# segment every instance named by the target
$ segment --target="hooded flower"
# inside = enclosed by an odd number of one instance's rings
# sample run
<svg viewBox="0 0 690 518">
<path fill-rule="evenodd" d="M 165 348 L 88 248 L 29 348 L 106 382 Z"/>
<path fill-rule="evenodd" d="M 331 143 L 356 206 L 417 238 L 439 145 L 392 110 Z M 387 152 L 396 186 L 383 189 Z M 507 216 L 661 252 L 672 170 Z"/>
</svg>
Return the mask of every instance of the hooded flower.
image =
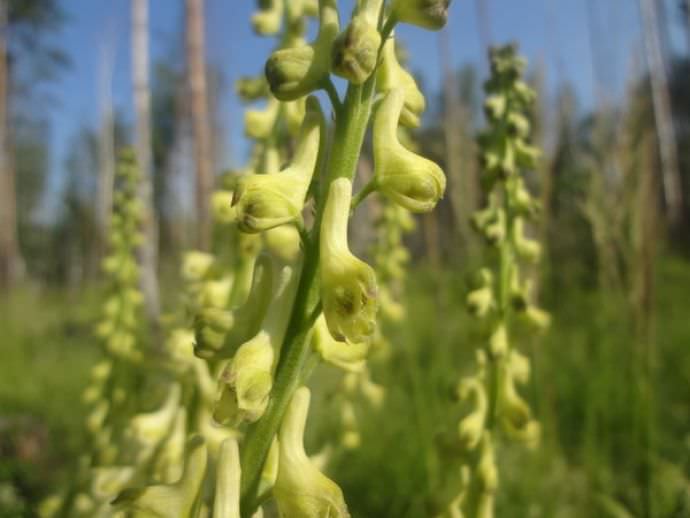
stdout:
<svg viewBox="0 0 690 518">
<path fill-rule="evenodd" d="M 307 110 L 296 152 L 291 164 L 282 172 L 270 174 L 251 174 L 240 179 L 234 198 L 236 217 L 240 230 L 244 232 L 259 232 L 294 221 L 300 217 L 309 186 L 316 167 L 324 124 L 323 117 L 317 100 L 312 97 L 307 101 Z"/>
<path fill-rule="evenodd" d="M 372 335 L 375 329 L 375 319 L 377 308 L 377 285 L 374 271 L 370 266 L 357 258 L 350 252 L 347 239 L 347 229 L 351 200 L 351 182 L 345 178 L 340 178 L 333 181 L 330 186 L 321 224 L 320 251 L 321 281 L 321 291 L 324 315 L 331 335 L 337 340 L 346 340 L 352 343 L 357 343 Z"/>
<path fill-rule="evenodd" d="M 430 212 L 444 193 L 446 182 L 444 174 L 437 164 L 414 153 L 403 146 L 397 138 L 397 129 L 404 103 L 404 91 L 397 88 L 389 91 L 375 114 L 373 130 L 374 142 L 374 156 L 376 184 L 379 190 L 397 204 L 413 212 Z"/>
<path fill-rule="evenodd" d="M 303 439 L 310 399 L 310 392 L 305 386 L 296 391 L 288 408 L 279 432 L 279 463 L 278 476 L 273 490 L 281 516 L 298 518 L 346 518 L 350 516 L 340 488 L 316 468 L 304 450 Z"/>
</svg>

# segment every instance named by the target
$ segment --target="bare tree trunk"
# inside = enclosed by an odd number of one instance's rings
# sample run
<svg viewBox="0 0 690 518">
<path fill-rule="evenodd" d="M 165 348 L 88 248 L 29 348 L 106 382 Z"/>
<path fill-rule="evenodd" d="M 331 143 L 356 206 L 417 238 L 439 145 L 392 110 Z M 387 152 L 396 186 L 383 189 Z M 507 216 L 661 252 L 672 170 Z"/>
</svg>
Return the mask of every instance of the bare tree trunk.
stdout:
<svg viewBox="0 0 690 518">
<path fill-rule="evenodd" d="M 103 257 L 107 243 L 107 235 L 110 225 L 110 220 L 112 205 L 114 174 L 114 121 L 112 99 L 112 71 L 114 46 L 113 41 L 113 31 L 109 31 L 105 36 L 101 53 L 100 83 L 99 89 L 101 120 L 99 135 L 99 147 L 98 151 L 99 169 L 99 185 L 97 210 L 98 214 L 99 236 L 99 256 Z"/>
<path fill-rule="evenodd" d="M 674 225 L 680 223 L 683 207 L 682 190 L 673 122 L 667 76 L 658 30 L 658 23 L 656 6 L 653 0 L 639 0 L 643 26 L 643 32 L 645 48 L 652 92 L 653 105 L 659 145 L 662 170 L 663 191 L 670 221 Z"/>
<path fill-rule="evenodd" d="M 446 171 L 449 181 L 449 190 L 451 206 L 461 245 L 465 247 L 466 256 L 470 257 L 474 255 L 474 241 L 468 223 L 476 201 L 475 183 L 473 175 L 474 171 L 469 167 L 463 172 L 462 168 L 463 162 L 469 166 L 472 157 L 463 157 L 464 145 L 460 127 L 465 117 L 459 96 L 459 89 L 451 62 L 449 39 L 449 30 L 439 33 L 439 44 L 443 70 L 443 83 L 444 117 L 443 124 L 445 145 L 446 165 Z"/>
<path fill-rule="evenodd" d="M 211 226 L 209 204 L 212 186 L 207 95 L 205 68 L 204 29 L 204 0 L 187 0 L 187 46 L 188 76 L 191 100 L 192 128 L 193 132 L 196 169 L 196 203 L 198 234 L 197 247 L 202 250 L 208 250 L 210 246 Z"/>
<path fill-rule="evenodd" d="M 142 174 L 139 196 L 145 210 L 143 230 L 144 241 L 141 247 L 142 285 L 148 318 L 155 337 L 157 333 L 160 308 L 157 272 L 157 255 L 158 241 L 156 220 L 152 194 L 151 134 L 150 123 L 150 99 L 148 73 L 149 67 L 148 42 L 148 0 L 132 0 L 132 55 L 134 98 L 136 117 L 136 152 L 138 164 Z"/>
<path fill-rule="evenodd" d="M 477 28 L 480 46 L 481 50 L 484 55 L 484 59 L 482 61 L 482 66 L 488 70 L 488 66 L 489 62 L 487 53 L 491 45 L 492 38 L 490 28 L 490 22 L 488 0 L 475 0 L 475 6 L 477 17 Z"/>
<path fill-rule="evenodd" d="M 7 15 L 7 0 L 0 0 L 0 288 L 9 290 L 20 276 L 22 263 L 17 238 L 17 214 L 14 164 L 11 155 L 11 148 L 8 136 L 8 88 L 7 47 L 8 26 Z"/>
</svg>

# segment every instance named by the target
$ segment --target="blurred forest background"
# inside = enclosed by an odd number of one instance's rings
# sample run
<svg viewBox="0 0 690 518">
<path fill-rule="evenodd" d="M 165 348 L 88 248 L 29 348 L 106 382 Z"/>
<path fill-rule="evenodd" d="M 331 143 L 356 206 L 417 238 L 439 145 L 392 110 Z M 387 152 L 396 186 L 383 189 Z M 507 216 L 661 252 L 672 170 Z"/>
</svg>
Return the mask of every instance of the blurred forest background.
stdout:
<svg viewBox="0 0 690 518">
<path fill-rule="evenodd" d="M 645 0 L 609 3 L 592 0 L 546 0 L 529 4 L 512 24 L 546 23 L 539 52 L 531 54 L 529 79 L 541 95 L 533 115 L 535 144 L 545 150 L 538 169 L 528 179 L 543 204 L 542 225 L 537 231 L 546 253 L 539 289 L 542 305 L 553 313 L 552 330 L 530 346 L 536 373 L 529 394 L 545 430 L 539 451 L 505 454 L 499 517 L 690 517 L 690 190 L 690 3 L 686 0 Z M 114 158 L 122 146 L 133 146 L 149 180 L 150 207 L 147 247 L 142 256 L 147 307 L 151 316 L 175 309 L 180 255 L 188 248 L 210 248 L 209 195 L 218 177 L 241 167 L 247 147 L 241 134 L 242 107 L 234 99 L 233 82 L 239 75 L 208 60 L 208 8 L 219 1 L 180 0 L 178 25 L 163 40 L 170 50 L 151 59 L 151 23 L 169 3 L 143 0 L 100 3 L 128 19 L 127 40 L 113 43 L 119 28 L 96 27 L 102 38 L 92 73 L 99 88 L 91 94 L 98 113 L 68 135 L 52 122 L 59 109 L 61 79 L 71 74 L 81 56 L 68 53 L 62 40 L 80 6 L 99 2 L 45 0 L 0 0 L 0 517 L 34 516 L 35 504 L 64 478 L 79 454 L 84 412 L 78 401 L 90 367 L 100 354 L 92 329 L 102 297 L 100 268 L 112 198 Z M 454 23 L 425 43 L 438 65 L 417 70 L 430 106 L 422 128 L 413 134 L 421 153 L 442 164 L 450 187 L 438 210 L 419 219 L 418 231 L 406 239 L 413 257 L 404 299 L 414 309 L 402 326 L 386 330 L 393 345 L 392 363 L 374 374 L 390 391 L 384 410 L 366 416 L 361 449 L 342 454 L 332 467 L 355 516 L 420 517 L 435 468 L 427 463 L 436 432 L 456 421 L 447 392 L 469 365 L 477 335 L 464 311 L 465 274 L 480 262 L 481 248 L 468 227 L 468 217 L 481 203 L 475 136 L 484 123 L 481 86 L 486 74 L 486 48 L 503 40 L 495 27 L 504 13 L 501 0 L 455 0 L 452 16 L 468 18 L 479 54 L 465 64 L 458 58 L 459 34 Z M 558 52 L 574 34 L 552 25 L 561 5 L 580 10 L 588 25 L 576 35 L 589 49 L 589 60 L 572 64 Z M 129 90 L 130 108 L 114 102 L 115 49 L 124 46 L 131 54 Z M 628 48 L 619 49 L 612 19 L 632 16 L 637 23 Z M 231 30 L 222 35 L 235 56 L 252 44 Z M 582 102 L 582 78 L 573 83 L 564 70 L 576 66 L 592 81 Z M 226 11 L 249 32 L 248 8 Z M 427 57 L 408 41 L 412 69 Z M 360 251 L 369 249 L 372 235 L 355 232 Z M 626 70 L 622 88 L 611 82 L 615 67 Z M 312 439 L 328 431 L 330 415 L 324 415 Z M 259 72 L 266 54 L 254 53 L 252 74 Z M 64 153 L 56 157 L 56 140 Z"/>
</svg>

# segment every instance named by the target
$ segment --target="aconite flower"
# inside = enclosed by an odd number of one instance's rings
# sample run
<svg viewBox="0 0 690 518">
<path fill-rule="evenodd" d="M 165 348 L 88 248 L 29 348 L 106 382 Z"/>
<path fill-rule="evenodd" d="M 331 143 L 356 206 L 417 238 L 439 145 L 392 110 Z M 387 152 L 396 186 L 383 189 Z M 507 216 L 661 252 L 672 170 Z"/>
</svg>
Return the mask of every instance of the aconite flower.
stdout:
<svg viewBox="0 0 690 518">
<path fill-rule="evenodd" d="M 382 51 L 382 60 L 377 69 L 377 78 L 376 87 L 378 91 L 384 93 L 397 88 L 403 88 L 404 102 L 400 116 L 400 124 L 406 127 L 414 128 L 420 126 L 420 117 L 426 107 L 426 102 L 412 75 L 403 68 L 398 61 L 396 55 L 394 38 L 390 37 L 384 44 Z"/>
<path fill-rule="evenodd" d="M 166 437 L 170 430 L 176 416 L 180 401 L 181 391 L 179 384 L 176 383 L 171 386 L 166 399 L 159 409 L 152 412 L 142 413 L 136 415 L 131 419 L 126 434 L 135 441 L 138 450 L 137 457 L 140 461 L 149 457 L 158 443 Z"/>
<path fill-rule="evenodd" d="M 238 225 L 242 232 L 259 232 L 297 220 L 300 216 L 313 174 L 315 170 L 324 128 L 323 114 L 316 98 L 312 97 L 307 101 L 307 110 L 296 152 L 291 164 L 282 172 L 271 174 L 252 174 L 240 179 L 235 194 L 234 201 Z"/>
<path fill-rule="evenodd" d="M 306 95 L 313 91 L 321 88 L 329 78 L 331 67 L 331 50 L 339 29 L 339 23 L 337 6 L 335 0 L 319 0 L 319 14 L 320 22 L 318 34 L 314 42 L 310 44 L 279 49 L 270 56 L 265 66 L 265 73 L 273 95 L 281 101 L 290 101 Z"/>
<path fill-rule="evenodd" d="M 271 372 L 274 359 L 274 353 L 269 334 L 262 330 L 251 340 L 241 346 L 221 376 L 220 385 L 220 395 L 215 407 L 214 418 L 219 422 L 225 424 L 235 424 L 244 420 L 253 422 L 260 418 L 267 406 L 273 381 Z"/>
<path fill-rule="evenodd" d="M 398 123 L 404 104 L 404 91 L 397 88 L 389 91 L 376 112 L 373 125 L 375 176 L 376 185 L 379 191 L 399 205 L 413 212 L 430 212 L 444 193 L 446 184 L 445 176 L 437 164 L 408 150 L 398 141 L 397 134 Z"/>
<path fill-rule="evenodd" d="M 393 18 L 397 21 L 414 25 L 431 30 L 439 30 L 446 24 L 448 16 L 448 8 L 451 0 L 393 0 L 390 11 Z"/>
<path fill-rule="evenodd" d="M 354 256 L 349 250 L 347 236 L 347 229 L 352 193 L 352 185 L 348 178 L 339 178 L 331 182 L 321 224 L 320 251 L 321 281 L 321 295 L 324 315 L 330 332 L 336 340 L 346 340 L 352 343 L 361 342 L 374 333 L 377 308 L 377 285 L 374 271 L 369 265 Z"/>
<path fill-rule="evenodd" d="M 310 401 L 310 391 L 305 387 L 300 387 L 294 394 L 286 412 L 279 433 L 279 463 L 278 476 L 273 491 L 281 516 L 300 518 L 345 518 L 350 516 L 341 490 L 336 484 L 317 469 L 306 454 L 303 443 L 303 438 Z"/>
<path fill-rule="evenodd" d="M 381 36 L 377 28 L 378 21 L 382 0 L 362 0 L 359 4 L 349 24 L 333 43 L 333 72 L 354 84 L 361 84 L 369 77 L 376 68 L 381 41 Z"/>
<path fill-rule="evenodd" d="M 172 517 L 184 517 L 191 516 L 201 497 L 202 484 L 205 477 L 207 462 L 207 448 L 202 437 L 197 435 L 192 437 L 187 443 L 187 450 L 184 469 L 181 478 L 174 484 L 160 484 L 139 488 L 128 489 L 122 492 L 113 502 L 116 510 L 125 512 L 133 518 Z"/>
<path fill-rule="evenodd" d="M 298 230 L 295 225 L 288 224 L 275 227 L 266 231 L 264 235 L 266 246 L 273 255 L 282 261 L 289 264 L 293 263 L 299 258 L 301 251 L 301 237 Z"/>
</svg>

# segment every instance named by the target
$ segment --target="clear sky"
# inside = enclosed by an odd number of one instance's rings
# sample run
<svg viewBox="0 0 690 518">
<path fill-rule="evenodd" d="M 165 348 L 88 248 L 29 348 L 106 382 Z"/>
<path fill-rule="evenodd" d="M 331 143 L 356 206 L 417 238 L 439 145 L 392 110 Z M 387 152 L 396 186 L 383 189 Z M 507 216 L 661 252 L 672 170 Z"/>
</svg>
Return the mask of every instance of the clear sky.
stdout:
<svg viewBox="0 0 690 518">
<path fill-rule="evenodd" d="M 598 30 L 592 32 L 596 44 L 604 50 L 598 57 L 600 81 L 605 81 L 606 92 L 614 99 L 620 97 L 631 74 L 640 72 L 641 39 L 637 0 L 486 0 L 490 35 L 494 43 L 516 40 L 530 62 L 543 64 L 551 94 L 560 81 L 572 81 L 584 110 L 593 104 L 595 96 L 594 68 L 591 53 L 589 20 L 596 20 Z M 68 17 L 59 40 L 73 64 L 50 88 L 56 101 L 49 114 L 52 131 L 51 163 L 52 193 L 59 189 L 70 138 L 83 126 L 97 127 L 99 119 L 99 81 L 108 47 L 113 55 L 112 89 L 115 106 L 131 120 L 132 112 L 130 44 L 130 0 L 62 0 Z M 259 38 L 252 33 L 249 20 L 255 6 L 254 0 L 206 0 L 206 40 L 208 61 L 223 70 L 228 80 L 226 91 L 221 92 L 221 116 L 230 133 L 224 151 L 227 165 L 240 165 L 248 148 L 242 137 L 242 107 L 234 96 L 233 82 L 238 76 L 259 73 L 272 46 L 271 38 Z M 151 60 L 182 60 L 184 0 L 150 0 L 150 44 Z M 480 63 L 484 58 L 477 29 L 476 0 L 454 0 L 451 5 L 449 23 L 447 28 L 453 63 Z M 439 88 L 439 34 L 403 25 L 397 32 L 409 49 L 411 69 L 423 76 L 430 92 Z M 352 0 L 341 2 L 341 13 L 349 13 Z M 588 4 L 594 9 L 588 14 Z"/>
</svg>

